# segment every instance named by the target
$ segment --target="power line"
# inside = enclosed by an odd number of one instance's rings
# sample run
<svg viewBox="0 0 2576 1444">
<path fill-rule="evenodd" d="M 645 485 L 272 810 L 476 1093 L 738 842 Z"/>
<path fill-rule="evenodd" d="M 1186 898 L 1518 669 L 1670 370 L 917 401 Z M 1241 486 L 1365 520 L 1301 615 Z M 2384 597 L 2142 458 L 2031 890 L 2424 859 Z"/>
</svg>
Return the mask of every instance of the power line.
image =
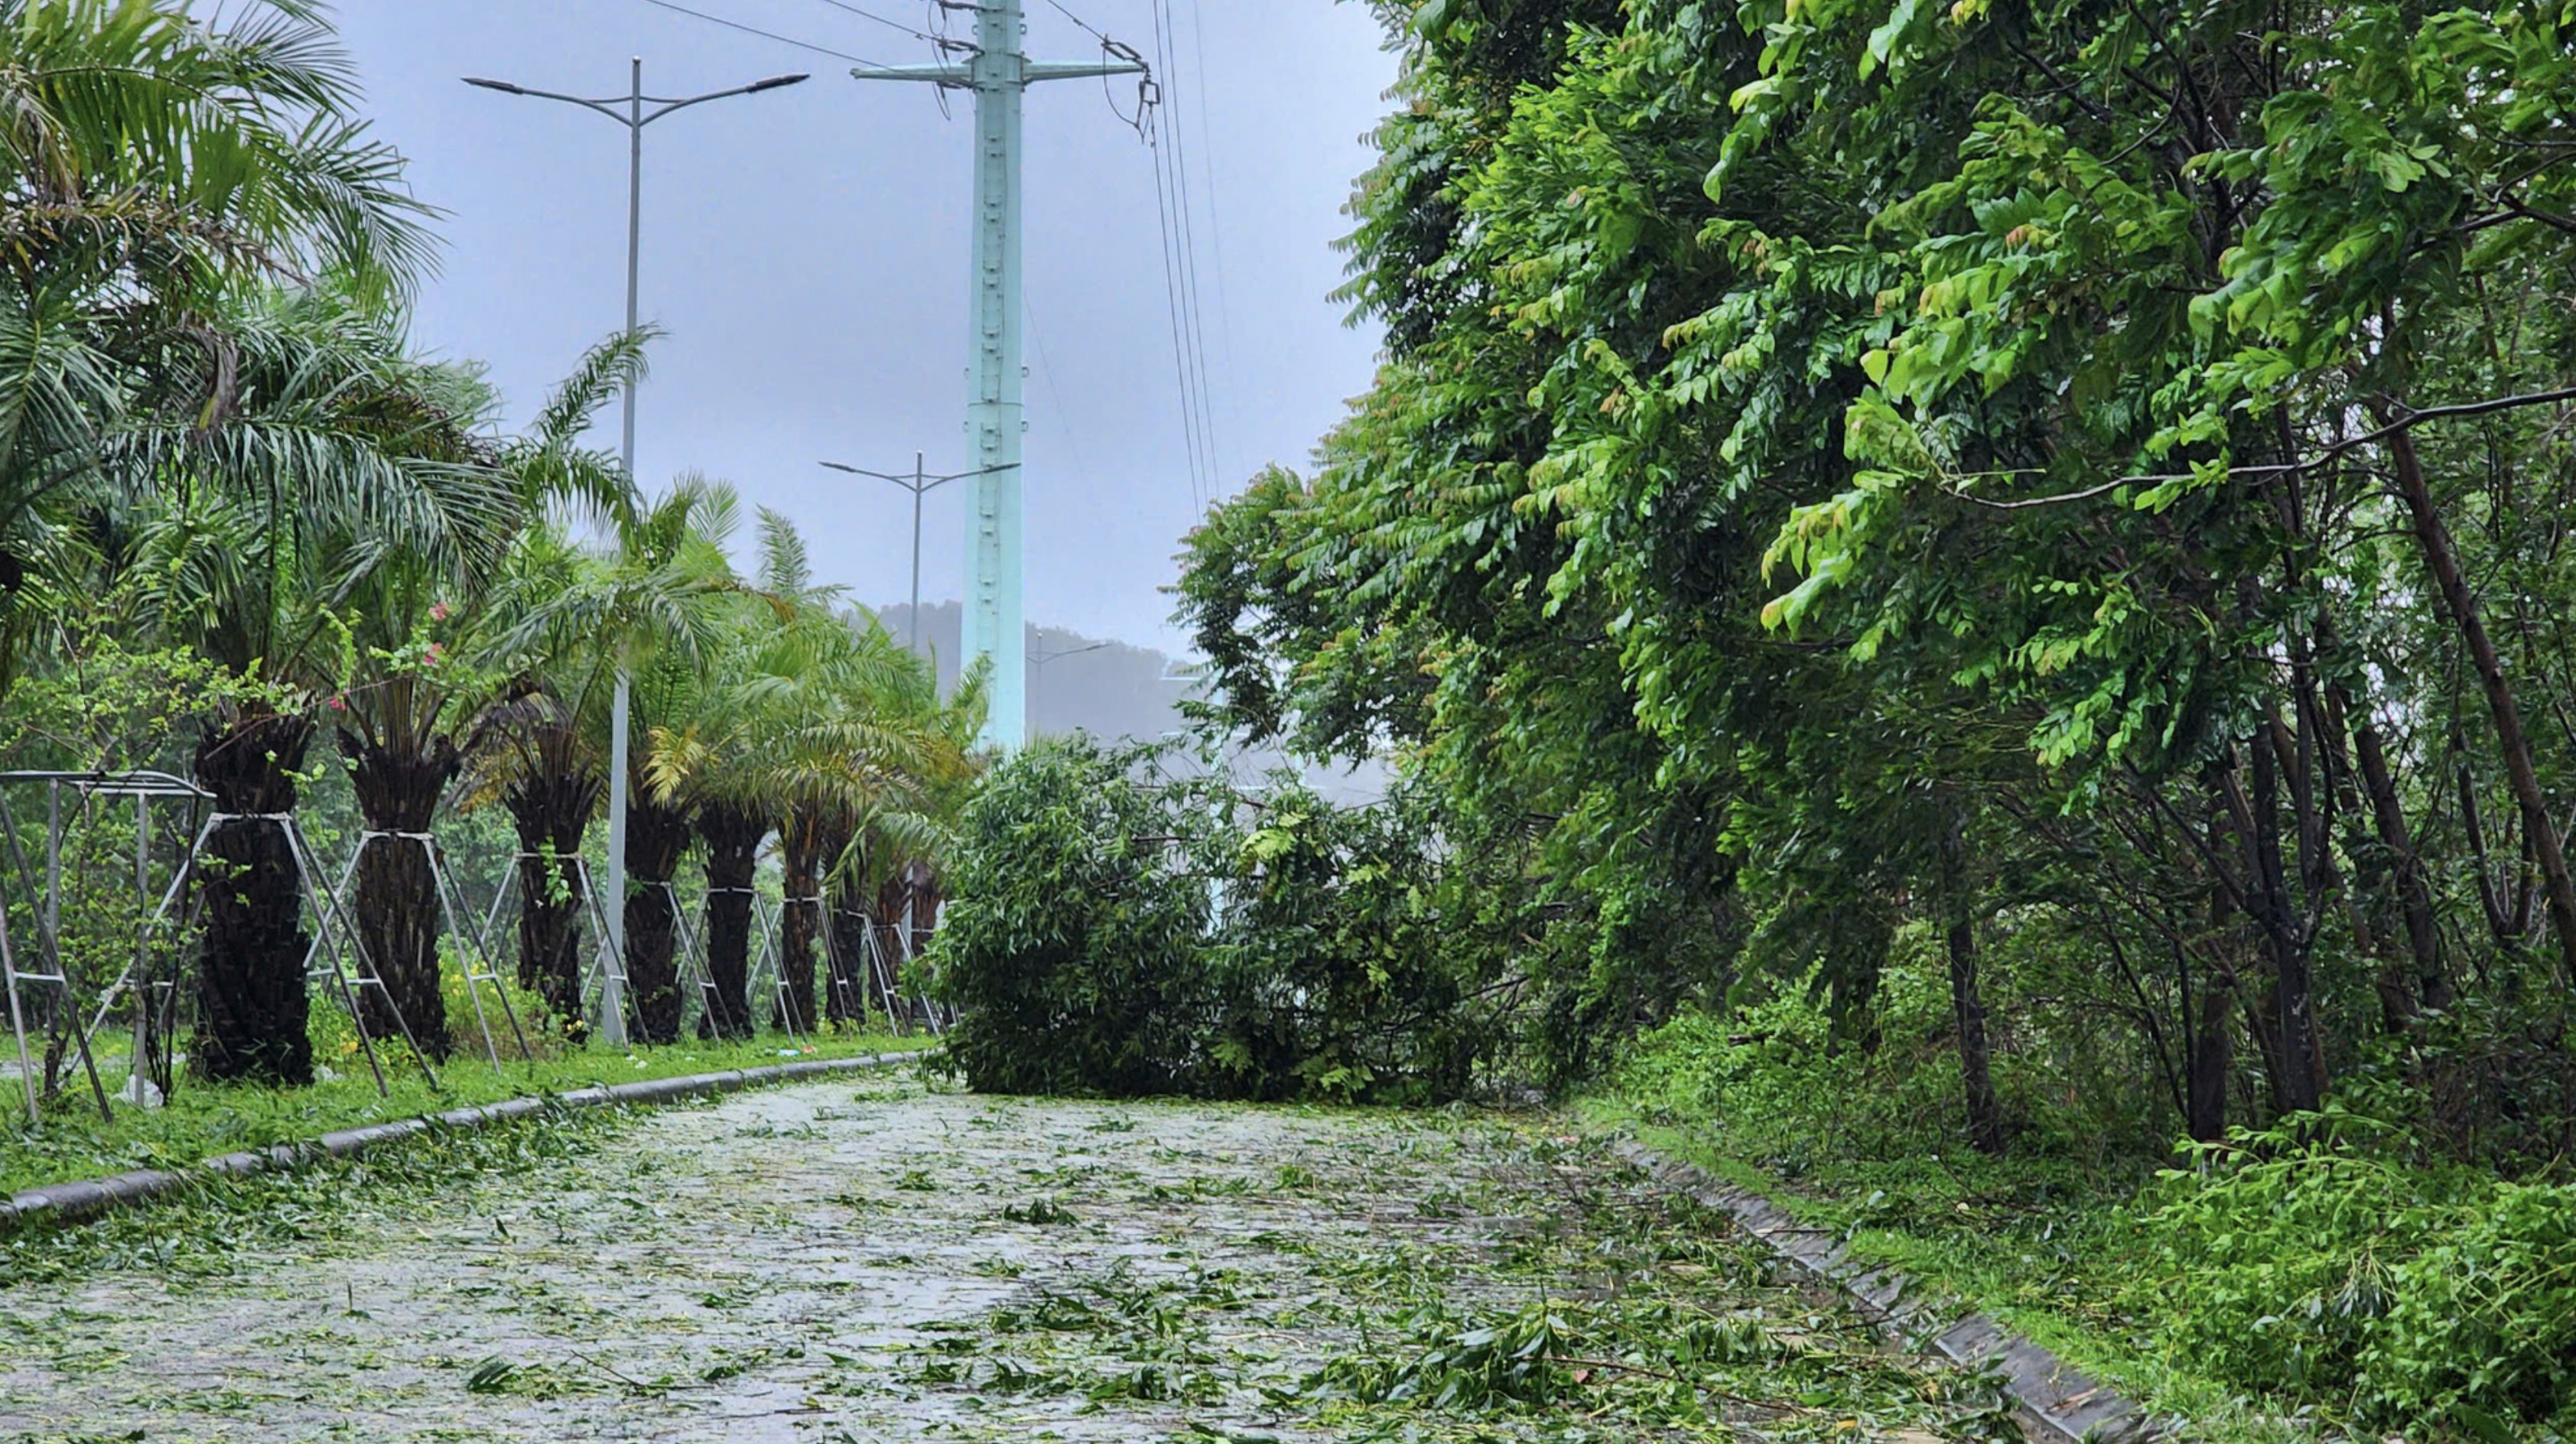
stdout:
<svg viewBox="0 0 2576 1444">
<path fill-rule="evenodd" d="M 647 4 L 736 31 L 753 35 L 796 48 L 852 62 L 873 69 L 888 69 L 881 63 L 824 46 L 811 43 L 715 15 L 689 8 L 669 0 L 642 0 Z"/>
<path fill-rule="evenodd" d="M 1166 180 L 1161 147 L 1151 147 L 1157 192 L 1157 215 L 1179 399 L 1181 403 L 1188 476 L 1194 511 L 1205 509 L 1197 429 L 1193 422 L 1189 368 L 1181 316 L 1181 289 L 1173 261 L 1171 210 L 1165 196 Z"/>
<path fill-rule="evenodd" d="M 1201 430 L 1200 451 L 1207 468 L 1210 496 L 1222 488 L 1223 476 L 1207 373 L 1203 301 L 1200 290 L 1186 141 L 1176 104 L 1161 113 L 1161 128 L 1172 149 L 1172 197 L 1177 235 L 1176 249 L 1181 277 L 1180 295 L 1189 353 L 1183 363 L 1194 375 L 1196 403 L 1193 421 Z M 1176 72 L 1176 27 L 1162 0 L 1153 0 L 1157 48 L 1167 76 Z"/>
<path fill-rule="evenodd" d="M 1109 37 L 1103 32 L 1084 20 L 1057 0 L 1046 0 L 1049 5 L 1079 28 L 1105 43 L 1109 43 Z"/>
<path fill-rule="evenodd" d="M 1206 179 L 1207 203 L 1218 298 L 1220 341 L 1228 383 L 1226 400 L 1230 431 L 1240 436 L 1239 377 L 1232 348 L 1232 328 L 1223 240 L 1224 229 L 1219 215 L 1214 146 L 1208 108 L 1211 72 L 1206 59 L 1203 13 L 1199 0 L 1189 0 L 1199 83 L 1196 92 L 1204 154 L 1209 157 Z"/>
<path fill-rule="evenodd" d="M 937 44 L 938 38 L 922 30 L 864 9 L 843 0 L 819 0 L 823 4 L 852 15 L 898 31 L 913 38 Z"/>
</svg>

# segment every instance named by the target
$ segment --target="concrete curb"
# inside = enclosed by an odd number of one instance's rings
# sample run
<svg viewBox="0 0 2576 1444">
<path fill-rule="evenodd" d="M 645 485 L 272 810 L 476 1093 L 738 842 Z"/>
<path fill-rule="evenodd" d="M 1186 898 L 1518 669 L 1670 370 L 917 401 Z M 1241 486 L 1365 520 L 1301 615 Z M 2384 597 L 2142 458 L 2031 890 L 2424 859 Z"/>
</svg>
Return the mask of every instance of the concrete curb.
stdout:
<svg viewBox="0 0 2576 1444">
<path fill-rule="evenodd" d="M 353 1157 L 375 1147 L 439 1129 L 470 1130 L 529 1116 L 557 1106 L 572 1110 L 665 1103 L 686 1097 L 713 1096 L 758 1087 L 824 1078 L 928 1056 L 934 1050 L 916 1050 L 841 1059 L 803 1061 L 758 1068 L 586 1088 L 559 1095 L 532 1096 L 329 1133 L 312 1140 L 212 1157 L 188 1171 L 144 1170 L 20 1191 L 0 1204 L 0 1235 L 33 1224 L 79 1222 L 118 1208 L 144 1203 L 185 1187 L 209 1181 L 209 1175 L 241 1178 L 272 1171 L 289 1171 L 323 1159 Z"/>
<path fill-rule="evenodd" d="M 1768 1199 L 1629 1139 L 1614 1145 L 1621 1158 L 1646 1169 L 1663 1186 L 1730 1214 L 1746 1232 L 1795 1266 L 1848 1295 L 1874 1321 L 1930 1338 L 1932 1347 L 1952 1361 L 1970 1367 L 1990 1367 L 2000 1374 L 2032 1437 L 2053 1444 L 2141 1444 L 2159 1434 L 2137 1405 L 2068 1365 L 2034 1342 L 2013 1334 L 1983 1313 L 1962 1313 L 1957 1302 L 1915 1292 L 1912 1282 L 1901 1274 L 1856 1260 L 1830 1233 L 1802 1224 Z"/>
</svg>

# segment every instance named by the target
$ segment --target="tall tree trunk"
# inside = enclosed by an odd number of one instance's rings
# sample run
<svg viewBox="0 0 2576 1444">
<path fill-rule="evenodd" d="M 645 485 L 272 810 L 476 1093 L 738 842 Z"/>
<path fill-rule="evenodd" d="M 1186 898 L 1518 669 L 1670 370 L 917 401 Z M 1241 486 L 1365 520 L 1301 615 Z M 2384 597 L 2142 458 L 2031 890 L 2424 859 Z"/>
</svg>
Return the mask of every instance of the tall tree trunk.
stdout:
<svg viewBox="0 0 2576 1444">
<path fill-rule="evenodd" d="M 2571 880 L 2559 833 L 2538 780 L 2534 758 L 2505 668 L 2486 630 L 2476 598 L 2468 586 L 2451 537 L 2430 489 L 2409 433 L 2399 429 L 2387 438 L 2400 489 L 2410 513 L 2416 540 L 2482 682 L 2511 786 L 2523 821 L 2528 846 L 2540 872 L 2553 927 L 2568 975 L 2576 979 L 2576 880 Z"/>
<path fill-rule="evenodd" d="M 722 1038 L 749 1038 L 755 1029 L 749 994 L 749 964 L 758 846 L 770 829 L 768 819 L 749 809 L 730 805 L 712 805 L 701 810 L 697 829 L 707 848 L 706 866 L 708 893 L 706 908 L 708 961 L 716 992 L 713 1029 Z"/>
<path fill-rule="evenodd" d="M 817 1017 L 816 998 L 815 948 L 824 923 L 824 906 L 819 894 L 820 879 L 821 829 L 809 815 L 792 815 L 781 828 L 784 895 L 781 922 L 781 968 L 786 983 L 778 1023 L 808 1034 L 814 1029 Z"/>
<path fill-rule="evenodd" d="M 677 963 L 677 919 L 669 886 L 690 838 L 690 816 L 685 808 L 656 804 L 639 785 L 630 800 L 625 856 L 630 890 L 624 905 L 627 979 L 636 1018 L 637 1041 L 665 1045 L 679 1041 L 684 1005 Z"/>
<path fill-rule="evenodd" d="M 438 805 L 461 768 L 461 754 L 449 737 L 433 737 L 425 753 L 370 744 L 343 730 L 338 736 L 363 820 L 375 835 L 364 840 L 358 859 L 354 919 L 359 940 L 384 985 L 361 994 L 369 1029 L 378 1037 L 400 1037 L 406 1028 L 414 1042 L 433 1059 L 444 1060 L 451 1050 L 441 982 L 439 890 L 426 837 Z"/>
<path fill-rule="evenodd" d="M 1992 1083 L 1987 1018 L 1979 986 L 1977 948 L 1961 821 L 1955 809 L 1945 821 L 1941 841 L 1942 905 L 1964 1093 L 1971 1142 L 1980 1152 L 1997 1157 L 2006 1150 L 2006 1138 L 2001 1109 Z"/>
<path fill-rule="evenodd" d="M 253 711 L 206 729 L 193 759 L 195 776 L 228 819 L 207 834 L 202 885 L 206 919 L 198 992 L 199 1022 L 195 1065 L 207 1078 L 299 1086 L 313 1082 L 305 962 L 312 940 L 302 925 L 302 879 L 285 828 L 268 818 L 293 813 L 298 798 L 292 772 L 301 766 L 316 728 L 305 718 Z"/>
<path fill-rule="evenodd" d="M 2310 955 L 2312 941 L 2293 902 L 2281 853 L 2278 756 L 2269 736 L 2259 733 L 2251 742 L 2253 785 L 2250 801 L 2228 773 L 2226 784 L 2235 827 L 2245 842 L 2247 895 L 2274 965 L 2270 1022 L 2257 1036 L 2269 1035 L 2266 1057 L 2273 1070 L 2276 1096 L 2285 1112 L 2312 1112 L 2321 1105 L 2325 1082 L 2315 1021 Z"/>
<path fill-rule="evenodd" d="M 2187 1129 L 2196 1142 L 2216 1142 L 2224 1137 L 2227 1126 L 2227 1091 L 2232 1065 L 2231 991 L 2222 979 L 2212 976 L 2201 983 L 2198 1018 L 2187 1080 Z"/>
<path fill-rule="evenodd" d="M 2230 964 L 2208 974 L 2201 980 L 2196 1021 L 2186 1016 L 2191 1032 L 2186 1087 L 2186 1126 L 2192 1138 L 2203 1143 L 2222 1140 L 2227 1127 L 2227 1094 L 2233 1063 L 2232 1009 L 2239 970 Z M 2211 940 L 2220 961 L 2237 951 L 2230 944 L 2239 932 L 2233 921 L 2229 890 L 2221 871 L 2228 832 L 2228 809 L 2214 791 L 2206 846 L 2210 879 L 2208 902 Z M 2193 1006 L 2187 945 L 2176 943 L 2186 1010 Z"/>
<path fill-rule="evenodd" d="M 511 780 L 502 797 L 514 820 L 520 849 L 519 978 L 521 986 L 541 994 L 556 1017 L 568 1023 L 581 1018 L 581 849 L 588 825 L 606 788 L 597 770 L 576 764 L 577 746 L 569 723 L 549 722 L 533 750 L 540 768 Z"/>
<path fill-rule="evenodd" d="M 2449 980 L 2440 956 L 2438 936 L 2426 870 L 2409 831 L 2383 739 L 2367 711 L 2357 708 L 2341 688 L 2335 689 L 2336 700 L 2349 720 L 2358 767 L 2381 846 L 2388 853 L 2396 892 L 2417 977 L 2417 999 L 2423 1007 L 2442 1011 L 2453 1002 Z"/>
</svg>

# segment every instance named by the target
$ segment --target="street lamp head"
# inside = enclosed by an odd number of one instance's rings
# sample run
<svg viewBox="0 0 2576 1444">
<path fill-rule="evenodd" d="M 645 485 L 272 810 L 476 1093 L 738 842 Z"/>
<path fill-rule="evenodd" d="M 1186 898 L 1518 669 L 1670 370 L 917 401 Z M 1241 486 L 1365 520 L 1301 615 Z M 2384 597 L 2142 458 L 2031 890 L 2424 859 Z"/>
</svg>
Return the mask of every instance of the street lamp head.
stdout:
<svg viewBox="0 0 2576 1444">
<path fill-rule="evenodd" d="M 798 84 L 810 79 L 810 75 L 806 73 L 792 73 L 765 78 L 747 87 L 746 93 L 754 94 Z"/>
<path fill-rule="evenodd" d="M 462 77 L 467 84 L 508 94 L 518 95 L 526 93 L 523 87 L 509 82 L 475 77 Z"/>
<path fill-rule="evenodd" d="M 859 469 L 846 464 L 828 461 L 818 463 L 825 468 L 851 474 L 864 474 Z"/>
</svg>

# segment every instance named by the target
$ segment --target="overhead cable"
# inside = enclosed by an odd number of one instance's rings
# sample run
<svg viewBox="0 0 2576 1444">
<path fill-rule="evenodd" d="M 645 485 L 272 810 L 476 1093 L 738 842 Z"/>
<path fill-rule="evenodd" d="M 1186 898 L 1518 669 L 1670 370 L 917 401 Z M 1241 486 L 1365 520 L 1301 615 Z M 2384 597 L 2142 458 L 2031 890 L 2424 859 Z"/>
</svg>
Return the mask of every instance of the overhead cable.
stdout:
<svg viewBox="0 0 2576 1444">
<path fill-rule="evenodd" d="M 852 15 L 898 31 L 913 38 L 937 44 L 939 37 L 905 23 L 891 19 L 842 0 L 819 0 L 823 4 Z"/>
<path fill-rule="evenodd" d="M 879 62 L 697 10 L 666 0 L 642 0 L 647 4 L 740 32 L 750 34 L 799 49 L 848 61 L 868 68 L 881 70 L 889 68 Z"/>
<path fill-rule="evenodd" d="M 1223 465 L 1218 445 L 1207 369 L 1204 312 L 1196 249 L 1195 220 L 1184 127 L 1176 105 L 1161 108 L 1162 131 L 1172 149 L 1172 199 L 1177 235 L 1176 252 L 1181 273 L 1180 293 L 1186 345 L 1185 365 L 1190 370 L 1196 402 L 1192 421 L 1200 429 L 1199 450 L 1207 469 L 1210 498 L 1223 487 Z M 1158 52 L 1167 75 L 1177 73 L 1176 25 L 1163 0 L 1154 0 L 1153 7 Z"/>
</svg>

